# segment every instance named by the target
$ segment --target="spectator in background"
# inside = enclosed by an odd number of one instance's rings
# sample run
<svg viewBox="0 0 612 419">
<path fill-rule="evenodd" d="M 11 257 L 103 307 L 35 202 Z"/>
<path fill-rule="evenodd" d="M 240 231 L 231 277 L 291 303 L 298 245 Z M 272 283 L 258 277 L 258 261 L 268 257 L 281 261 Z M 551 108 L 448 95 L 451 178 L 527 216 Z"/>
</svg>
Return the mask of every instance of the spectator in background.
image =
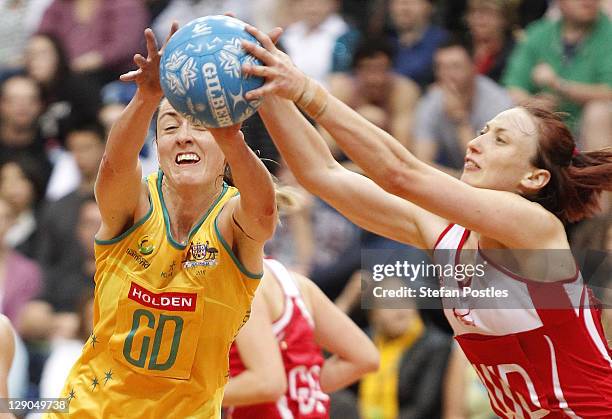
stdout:
<svg viewBox="0 0 612 419">
<path fill-rule="evenodd" d="M 55 312 L 55 337 L 75 338 L 75 332 L 83 334 L 83 330 L 93 327 L 91 317 L 87 324 L 82 324 L 83 318 L 79 322 L 79 318 L 83 313 L 84 295 L 93 295 L 95 267 L 94 238 L 101 225 L 101 217 L 99 209 L 93 195 L 83 200 L 77 215 L 77 224 L 74 236 L 77 244 L 79 257 L 78 264 L 78 270 L 71 272 L 66 272 L 65 276 L 61 278 L 59 283 L 46 283 L 46 288 L 43 294 L 44 299 L 52 305 Z M 70 290 L 69 294 L 64 290 Z"/>
<path fill-rule="evenodd" d="M 411 130 L 415 107 L 420 93 L 418 85 L 412 81 L 394 72 L 392 68 L 393 56 L 393 49 L 386 40 L 364 39 L 357 48 L 353 59 L 352 74 L 341 73 L 332 75 L 330 79 L 330 92 L 335 96 L 362 114 L 370 114 L 378 110 L 382 120 L 376 124 L 391 134 L 405 146 L 409 148 L 411 144 Z"/>
<path fill-rule="evenodd" d="M 292 206 L 286 205 L 279 214 L 281 221 L 272 240 L 266 243 L 265 251 L 267 255 L 282 262 L 295 271 L 305 275 L 311 275 L 314 281 L 329 298 L 334 299 L 341 292 L 352 273 L 359 268 L 361 262 L 360 247 L 361 230 L 329 205 L 305 191 L 297 183 L 294 177 L 283 162 L 277 174 L 283 186 L 284 195 L 292 197 Z"/>
<path fill-rule="evenodd" d="M 83 295 L 92 295 L 94 286 L 93 278 L 95 271 L 95 259 L 93 241 L 101 222 L 101 215 L 93 195 L 83 200 L 77 216 L 77 226 L 72 239 L 78 247 L 78 269 L 70 272 L 66 272 L 59 283 L 45 283 L 45 288 L 39 298 L 30 302 L 24 310 L 24 322 L 28 325 L 32 335 L 44 340 L 67 339 L 72 339 L 79 334 L 80 327 L 79 314 L 83 307 Z"/>
<path fill-rule="evenodd" d="M 77 335 L 73 338 L 60 338 L 53 342 L 51 352 L 43 368 L 39 389 L 40 398 L 55 398 L 60 397 L 62 389 L 72 367 L 81 355 L 84 345 L 90 337 L 93 331 L 93 325 L 94 303 L 93 292 L 87 292 L 81 296 L 78 308 L 79 324 Z"/>
<path fill-rule="evenodd" d="M 107 136 L 109 133 L 112 126 L 117 120 L 122 112 L 133 97 L 136 91 L 136 84 L 132 82 L 113 81 L 104 86 L 101 91 L 102 107 L 98 113 L 98 120 L 103 126 Z"/>
<path fill-rule="evenodd" d="M 35 298 L 41 288 L 41 272 L 37 264 L 24 256 L 7 245 L 5 239 L 8 232 L 15 221 L 15 213 L 8 200 L 1 195 L 0 196 L 0 314 L 5 314 L 16 327 L 22 333 L 21 322 L 22 311 L 27 302 Z"/>
<path fill-rule="evenodd" d="M 415 81 L 423 88 L 433 81 L 433 56 L 438 46 L 447 40 L 448 36 L 445 30 L 431 23 L 432 7 L 432 0 L 389 0 L 390 15 L 396 34 L 393 39 L 396 49 L 396 54 L 394 67 L 397 72 Z"/>
<path fill-rule="evenodd" d="M 612 207 L 597 217 L 581 222 L 573 228 L 570 234 L 570 243 L 574 253 L 583 257 L 580 261 L 582 276 L 589 285 L 595 296 L 602 304 L 602 323 L 607 340 L 612 343 Z"/>
<path fill-rule="evenodd" d="M 512 32 L 512 24 L 515 20 L 515 11 L 518 0 L 469 0 L 466 19 L 473 51 L 473 57 L 478 73 L 486 76 L 498 82 L 506 65 L 508 58 L 514 47 L 514 38 Z"/>
<path fill-rule="evenodd" d="M 6 244 L 30 258 L 35 258 L 37 242 L 40 228 L 38 218 L 45 185 L 45 179 L 39 162 L 27 156 L 16 156 L 4 162 L 0 167 L 0 195 L 9 203 L 15 216 L 15 221 L 4 237 Z"/>
<path fill-rule="evenodd" d="M 16 74 L 23 65 L 23 54 L 26 43 L 30 35 L 36 31 L 38 27 L 42 13 L 46 8 L 51 0 L 4 0 L 0 2 L 0 82 L 8 76 Z"/>
<path fill-rule="evenodd" d="M 4 239 L 15 219 L 15 214 L 13 208 L 7 199 L 0 193 L 0 322 L 3 313 L 14 324 L 18 333 L 14 342 L 15 354 L 9 376 L 10 388 L 10 397 L 26 397 L 28 382 L 28 353 L 21 339 L 28 339 L 37 338 L 38 325 L 31 323 L 28 318 L 28 307 L 40 291 L 42 287 L 42 281 L 40 269 L 36 263 L 8 246 Z M 0 341 L 0 357 L 5 353 L 6 343 Z"/>
<path fill-rule="evenodd" d="M 46 192 L 48 202 L 54 202 L 62 199 L 76 191 L 80 193 L 92 194 L 99 163 L 99 143 L 103 144 L 107 136 L 105 128 L 94 119 L 82 121 L 71 128 L 66 137 L 66 149 L 62 149 L 58 154 L 58 158 L 51 175 Z"/>
<path fill-rule="evenodd" d="M 399 418 L 428 419 L 441 417 L 442 382 L 451 346 L 451 337 L 439 331 L 435 328 L 425 327 L 416 309 L 412 308 L 397 309 L 375 308 L 369 311 L 373 340 L 380 354 L 380 366 L 378 370 L 363 377 L 359 387 L 359 405 L 362 419 L 395 419 Z M 399 286 L 407 285 L 400 280 L 395 280 Z M 394 279 L 386 279 L 384 283 L 389 284 Z"/>
<path fill-rule="evenodd" d="M 452 348 L 445 374 L 443 388 L 443 399 L 442 403 L 443 411 L 442 419 L 494 419 L 498 418 L 491 408 L 488 395 L 488 390 L 481 382 L 475 369 L 470 363 L 464 354 L 460 346 L 455 343 Z"/>
<path fill-rule="evenodd" d="M 467 143 L 475 137 L 488 121 L 502 111 L 512 107 L 512 102 L 505 90 L 490 79 L 477 74 L 471 55 L 467 48 L 461 43 L 451 40 L 440 47 L 435 54 L 435 63 L 436 85 L 420 100 L 415 117 L 415 156 L 427 162 L 435 162 L 450 169 L 459 170 L 463 168 Z"/>
<path fill-rule="evenodd" d="M 299 20 L 287 27 L 281 39 L 281 44 L 296 65 L 305 73 L 327 86 L 327 78 L 332 70 L 332 58 L 335 45 L 338 38 L 349 30 L 349 26 L 338 13 L 338 0 L 293 0 L 292 9 Z"/>
<path fill-rule="evenodd" d="M 39 28 L 39 32 L 54 35 L 62 44 L 66 50 L 72 72 L 93 76 L 100 85 L 115 78 L 120 74 L 131 69 L 133 53 L 142 49 L 141 35 L 148 23 L 148 13 L 143 1 L 139 0 L 54 0 L 46 11 Z"/>
<path fill-rule="evenodd" d="M 168 33 L 168 27 L 170 27 L 173 21 L 178 21 L 180 28 L 192 20 L 202 16 L 223 14 L 227 12 L 231 12 L 235 14 L 237 18 L 250 22 L 256 0 L 243 1 L 245 0 L 172 0 L 168 1 L 152 0 L 152 4 L 166 3 L 165 7 L 161 10 L 153 21 L 151 26 L 158 40 L 162 40 L 166 38 Z"/>
<path fill-rule="evenodd" d="M 46 110 L 41 117 L 41 125 L 45 138 L 54 138 L 63 141 L 67 132 L 75 123 L 96 118 L 100 103 L 98 90 L 82 77 L 72 73 L 65 53 L 59 41 L 52 35 L 39 33 L 29 39 L 25 51 L 25 73 L 38 82 L 42 90 L 42 100 Z"/>
<path fill-rule="evenodd" d="M 518 44 L 511 56 L 503 80 L 515 102 L 520 103 L 531 98 L 539 100 L 541 106 L 569 113 L 570 117 L 568 122 L 575 132 L 580 132 L 580 144 L 587 149 L 601 148 L 609 145 L 612 132 L 612 56 L 609 52 L 612 38 L 612 24 L 609 18 L 600 12 L 600 0 L 557 0 L 562 17 L 558 22 L 544 19 L 534 23 L 527 29 L 524 40 Z"/>
<path fill-rule="evenodd" d="M 39 86 L 31 77 L 16 75 L 5 80 L 0 86 L 0 164 L 7 159 L 24 155 L 37 161 L 48 177 L 50 168 L 45 149 L 45 141 L 42 137 L 39 126 L 39 117 L 42 110 L 41 93 Z"/>
<path fill-rule="evenodd" d="M 26 15 L 28 10 L 28 0 L 14 0 L 12 1 L 0 1 L 0 77 L 2 72 L 14 71 L 22 65 L 23 53 L 23 49 L 26 43 L 29 33 L 24 24 L 26 19 Z"/>
<path fill-rule="evenodd" d="M 77 239 L 78 230 L 87 220 L 84 206 L 94 193 L 94 185 L 105 145 L 105 132 L 99 124 L 87 124 L 73 129 L 68 135 L 66 144 L 77 165 L 80 182 L 77 189 L 55 202 L 50 203 L 43 212 L 41 219 L 41 232 L 39 242 L 39 261 L 45 273 L 45 284 L 46 290 L 43 299 L 50 303 L 56 312 L 66 311 L 71 312 L 75 310 L 75 300 L 80 294 L 79 290 L 85 281 L 81 281 L 84 272 L 83 263 L 93 253 L 93 234 L 90 244 Z M 95 215 L 94 208 L 90 208 L 91 216 Z"/>
</svg>

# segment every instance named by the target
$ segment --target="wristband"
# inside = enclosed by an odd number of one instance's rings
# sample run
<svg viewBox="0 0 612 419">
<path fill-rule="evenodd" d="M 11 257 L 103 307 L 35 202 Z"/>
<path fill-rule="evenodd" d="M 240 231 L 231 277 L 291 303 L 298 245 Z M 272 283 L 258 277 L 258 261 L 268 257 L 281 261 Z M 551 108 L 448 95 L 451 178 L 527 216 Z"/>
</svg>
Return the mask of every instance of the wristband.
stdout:
<svg viewBox="0 0 612 419">
<path fill-rule="evenodd" d="M 326 110 L 328 103 L 327 91 L 317 83 L 308 78 L 307 78 L 303 92 L 295 102 L 298 107 L 302 110 L 310 117 L 315 120 L 321 116 Z"/>
</svg>

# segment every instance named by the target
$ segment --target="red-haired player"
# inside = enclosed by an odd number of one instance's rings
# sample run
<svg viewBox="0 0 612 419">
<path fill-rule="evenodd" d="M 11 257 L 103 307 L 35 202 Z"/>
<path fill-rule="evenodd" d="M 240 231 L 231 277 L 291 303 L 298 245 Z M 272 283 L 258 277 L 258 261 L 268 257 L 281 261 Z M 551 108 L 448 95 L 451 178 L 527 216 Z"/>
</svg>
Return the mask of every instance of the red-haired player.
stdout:
<svg viewBox="0 0 612 419">
<path fill-rule="evenodd" d="M 612 416 L 612 358 L 601 329 L 600 312 L 594 307 L 569 246 L 564 224 L 587 217 L 596 211 L 600 191 L 612 189 L 612 151 L 577 152 L 571 132 L 557 116 L 539 109 L 517 107 L 499 114 L 468 144 L 463 174 L 460 181 L 420 161 L 390 135 L 374 126 L 299 71 L 265 34 L 250 26 L 247 30 L 258 38 L 263 47 L 244 41 L 243 46 L 266 66 L 244 66 L 243 72 L 267 78 L 264 86 L 247 94 L 248 99 L 267 96 L 259 113 L 279 150 L 299 182 L 363 228 L 393 239 L 431 251 L 438 264 L 487 264 L 477 286 L 485 287 L 502 282 L 512 289 L 512 307 L 468 310 L 477 303 L 476 299 L 466 300 L 468 311 L 444 310 L 457 340 L 488 390 L 493 410 L 502 417 L 583 417 L 600 418 Z M 296 104 L 333 137 L 340 148 L 364 171 L 370 179 L 348 171 L 334 161 L 320 135 L 297 110 Z M 493 256 L 500 249 L 515 262 L 516 272 L 509 271 L 507 261 Z M 465 261 L 463 249 L 472 249 L 476 259 Z M 545 309 L 542 301 L 555 304 L 556 311 Z M 466 284 L 458 278 L 448 277 L 458 287 Z M 541 249 L 550 252 L 537 254 L 524 249 Z M 516 271 L 526 273 L 518 278 Z"/>
</svg>

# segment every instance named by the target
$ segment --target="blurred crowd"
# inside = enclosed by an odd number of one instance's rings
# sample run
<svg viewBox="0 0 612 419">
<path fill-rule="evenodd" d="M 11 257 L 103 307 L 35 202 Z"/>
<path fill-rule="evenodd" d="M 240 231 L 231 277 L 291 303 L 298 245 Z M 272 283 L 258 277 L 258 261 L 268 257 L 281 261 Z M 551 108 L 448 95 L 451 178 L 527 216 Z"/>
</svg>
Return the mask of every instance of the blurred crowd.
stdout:
<svg viewBox="0 0 612 419">
<path fill-rule="evenodd" d="M 528 102 L 564 113 L 581 149 L 587 150 L 612 146 L 612 0 L 58 0 L 0 0 L 0 311 L 10 319 L 20 335 L 10 382 L 11 397 L 56 397 L 91 330 L 93 314 L 94 237 L 101 220 L 92 192 L 108 131 L 134 93 L 136 86 L 116 81 L 119 75 L 133 67 L 132 54 L 145 51 L 143 30 L 149 26 L 164 40 L 172 19 L 184 24 L 195 17 L 229 11 L 267 31 L 277 25 L 286 28 L 279 44 L 298 66 L 371 122 L 385 129 L 419 158 L 457 177 L 462 170 L 466 145 L 494 115 L 515 105 Z M 245 137 L 281 183 L 293 189 L 297 204 L 283 213 L 275 238 L 267 246 L 268 255 L 311 277 L 333 301 L 367 330 L 381 352 L 381 368 L 350 389 L 332 395 L 332 417 L 375 419 L 412 418 L 492 418 L 485 390 L 455 345 L 441 312 L 417 308 L 360 310 L 360 295 L 362 249 L 402 250 L 410 258 L 422 258 L 421 252 L 361 230 L 329 206 L 301 189 L 281 160 L 257 115 L 244 123 Z M 603 196 L 600 216 L 568 228 L 573 247 L 612 251 L 611 200 L 609 194 Z M 154 125 L 141 154 L 144 174 L 157 170 Z M 322 132 L 336 159 L 356 170 L 326 132 Z M 608 309 L 606 324 L 612 323 Z"/>
</svg>

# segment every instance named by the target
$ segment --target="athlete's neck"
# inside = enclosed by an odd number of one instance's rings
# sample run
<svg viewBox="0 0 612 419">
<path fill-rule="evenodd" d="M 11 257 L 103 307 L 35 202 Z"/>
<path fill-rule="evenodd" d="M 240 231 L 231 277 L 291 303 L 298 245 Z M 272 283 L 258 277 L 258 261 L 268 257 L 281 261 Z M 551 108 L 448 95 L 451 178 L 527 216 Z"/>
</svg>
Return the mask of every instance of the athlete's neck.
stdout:
<svg viewBox="0 0 612 419">
<path fill-rule="evenodd" d="M 169 218 L 171 231 L 174 238 L 181 243 L 185 241 L 191 229 L 199 222 L 201 218 L 217 198 L 221 192 L 222 186 L 222 182 L 214 182 L 195 188 L 193 186 L 183 187 L 169 182 L 165 176 L 162 180 L 162 191 Z"/>
</svg>

